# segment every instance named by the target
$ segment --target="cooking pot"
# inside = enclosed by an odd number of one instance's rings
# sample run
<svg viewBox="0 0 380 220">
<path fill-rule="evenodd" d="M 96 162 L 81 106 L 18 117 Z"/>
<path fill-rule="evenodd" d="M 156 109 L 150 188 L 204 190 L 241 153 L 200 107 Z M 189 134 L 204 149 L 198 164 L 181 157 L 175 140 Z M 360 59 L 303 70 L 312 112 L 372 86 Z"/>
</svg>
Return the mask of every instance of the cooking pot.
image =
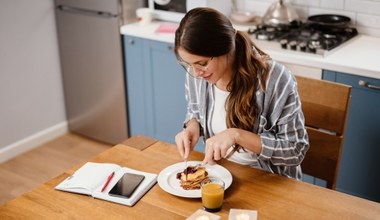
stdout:
<svg viewBox="0 0 380 220">
<path fill-rule="evenodd" d="M 271 4 L 266 13 L 263 17 L 263 22 L 265 25 L 278 26 L 284 25 L 288 25 L 295 21 L 296 21 L 300 18 L 299 17 L 295 10 L 291 5 L 286 3 L 282 0 L 277 1 L 279 2 L 275 2 Z"/>
<path fill-rule="evenodd" d="M 347 27 L 351 24 L 351 19 L 348 17 L 340 15 L 328 14 L 322 14 L 318 15 L 315 15 L 308 17 L 308 23 L 316 27 L 317 28 L 327 30 L 341 30 Z"/>
</svg>

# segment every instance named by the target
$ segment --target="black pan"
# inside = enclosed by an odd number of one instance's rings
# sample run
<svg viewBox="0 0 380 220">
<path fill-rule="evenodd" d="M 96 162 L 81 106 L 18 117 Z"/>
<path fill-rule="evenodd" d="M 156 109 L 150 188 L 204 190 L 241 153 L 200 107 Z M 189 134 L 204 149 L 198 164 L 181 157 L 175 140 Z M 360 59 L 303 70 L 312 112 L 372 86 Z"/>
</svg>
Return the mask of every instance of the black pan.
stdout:
<svg viewBox="0 0 380 220">
<path fill-rule="evenodd" d="M 337 29 L 343 29 L 349 26 L 351 22 L 351 19 L 348 17 L 340 15 L 328 14 L 322 14 L 320 15 L 316 15 L 308 17 L 308 23 L 322 29 L 332 29 L 330 28 Z"/>
</svg>

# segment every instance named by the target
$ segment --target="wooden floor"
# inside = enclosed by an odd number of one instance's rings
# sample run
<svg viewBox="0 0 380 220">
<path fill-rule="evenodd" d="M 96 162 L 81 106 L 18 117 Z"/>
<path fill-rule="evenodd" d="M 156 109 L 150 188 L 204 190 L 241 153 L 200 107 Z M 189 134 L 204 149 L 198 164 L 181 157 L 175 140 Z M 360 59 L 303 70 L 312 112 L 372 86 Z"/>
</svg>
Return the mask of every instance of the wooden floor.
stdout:
<svg viewBox="0 0 380 220">
<path fill-rule="evenodd" d="M 86 160 L 111 147 L 113 145 L 110 145 L 94 141 L 71 133 L 68 134 L 42 145 L 39 147 L 10 160 L 0 164 L 0 205 L 26 192 L 51 179 L 77 164 Z"/>
</svg>

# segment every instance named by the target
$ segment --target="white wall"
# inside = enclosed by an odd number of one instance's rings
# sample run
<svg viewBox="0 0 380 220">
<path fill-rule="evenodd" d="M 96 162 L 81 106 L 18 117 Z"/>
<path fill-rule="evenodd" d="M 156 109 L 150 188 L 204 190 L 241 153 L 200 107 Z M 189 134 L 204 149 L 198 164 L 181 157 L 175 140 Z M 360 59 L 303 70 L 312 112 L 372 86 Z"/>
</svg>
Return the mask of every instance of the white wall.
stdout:
<svg viewBox="0 0 380 220">
<path fill-rule="evenodd" d="M 53 0 L 0 0 L 0 162 L 5 160 L 4 158 L 28 149 L 41 142 L 49 140 L 67 129 L 62 86 L 54 10 Z"/>
<path fill-rule="evenodd" d="M 380 0 L 285 0 L 285 2 L 290 3 L 296 8 L 298 13 L 304 19 L 311 15 L 320 14 L 338 14 L 347 16 L 351 18 L 354 26 L 358 29 L 359 33 L 377 37 L 380 37 Z M 272 2 L 276 2 L 279 0 L 238 0 L 238 9 L 254 12 L 258 15 L 263 16 Z"/>
</svg>

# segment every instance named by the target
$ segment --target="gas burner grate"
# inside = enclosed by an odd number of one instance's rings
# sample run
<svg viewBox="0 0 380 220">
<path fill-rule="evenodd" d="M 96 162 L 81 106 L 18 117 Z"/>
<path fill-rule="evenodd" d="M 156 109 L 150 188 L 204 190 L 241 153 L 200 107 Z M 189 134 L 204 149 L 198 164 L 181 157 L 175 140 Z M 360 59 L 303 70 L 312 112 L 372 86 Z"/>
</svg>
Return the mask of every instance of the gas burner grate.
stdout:
<svg viewBox="0 0 380 220">
<path fill-rule="evenodd" d="M 247 32 L 258 40 L 270 41 L 277 42 L 281 45 L 281 48 L 286 49 L 310 53 L 323 54 L 327 51 L 330 51 L 359 34 L 355 28 L 348 27 L 340 29 L 328 30 L 324 30 L 318 29 L 313 26 L 306 23 L 306 24 L 295 25 L 289 26 L 275 27 L 271 26 L 260 25 L 255 29 L 251 29 Z"/>
</svg>

